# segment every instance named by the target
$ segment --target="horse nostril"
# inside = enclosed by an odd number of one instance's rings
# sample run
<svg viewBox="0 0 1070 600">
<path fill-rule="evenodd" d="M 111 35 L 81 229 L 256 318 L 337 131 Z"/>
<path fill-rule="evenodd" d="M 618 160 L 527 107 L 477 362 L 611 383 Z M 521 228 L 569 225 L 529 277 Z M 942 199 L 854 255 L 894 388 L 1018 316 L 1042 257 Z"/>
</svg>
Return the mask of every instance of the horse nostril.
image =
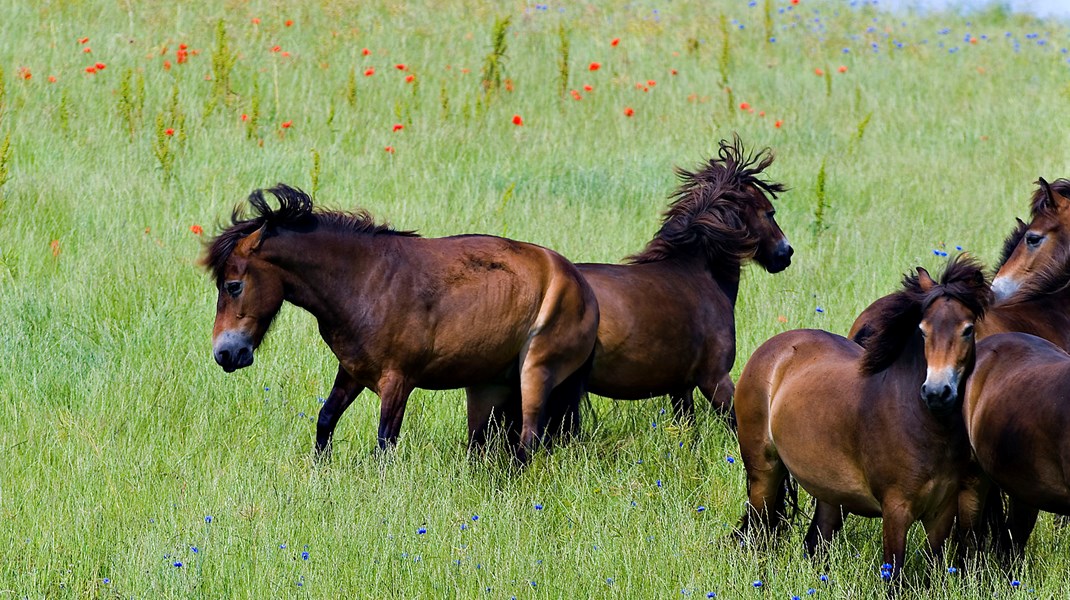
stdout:
<svg viewBox="0 0 1070 600">
<path fill-rule="evenodd" d="M 251 350 L 247 347 L 243 347 L 238 350 L 236 359 L 238 363 L 243 363 L 249 359 L 251 355 Z"/>
<path fill-rule="evenodd" d="M 950 386 L 945 384 L 941 390 L 940 397 L 940 401 L 945 401 L 949 399 L 952 393 L 952 390 Z"/>
<path fill-rule="evenodd" d="M 794 252 L 794 251 L 793 247 L 789 245 L 786 251 L 786 255 L 789 257 L 793 256 Z"/>
<path fill-rule="evenodd" d="M 229 350 L 222 349 L 217 352 L 217 362 L 222 365 L 230 364 L 231 360 L 231 354 Z"/>
</svg>

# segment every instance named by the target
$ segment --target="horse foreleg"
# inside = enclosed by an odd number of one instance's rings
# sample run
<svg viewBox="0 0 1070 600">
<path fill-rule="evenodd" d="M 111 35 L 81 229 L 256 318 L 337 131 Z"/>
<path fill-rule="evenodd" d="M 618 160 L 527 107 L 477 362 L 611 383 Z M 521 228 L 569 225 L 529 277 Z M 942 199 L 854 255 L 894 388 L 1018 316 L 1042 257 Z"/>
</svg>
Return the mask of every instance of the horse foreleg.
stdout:
<svg viewBox="0 0 1070 600">
<path fill-rule="evenodd" d="M 399 435 L 406 403 L 414 387 L 400 373 L 391 371 L 384 374 L 378 382 L 378 390 L 381 400 L 381 408 L 380 423 L 378 433 L 378 443 L 380 451 L 395 446 Z"/>
<path fill-rule="evenodd" d="M 817 558 L 822 555 L 833 538 L 842 528 L 844 523 L 843 511 L 841 506 L 818 500 L 816 508 L 804 542 L 806 554 L 812 558 Z"/>
<path fill-rule="evenodd" d="M 957 496 L 955 501 L 949 502 L 943 511 L 934 517 L 922 522 L 927 538 L 927 548 L 930 559 L 934 564 L 939 563 L 943 556 L 944 548 L 947 539 L 950 535 L 955 524 L 955 520 L 958 509 Z"/>
<path fill-rule="evenodd" d="M 882 507 L 883 563 L 881 567 L 881 577 L 886 580 L 897 580 L 902 569 L 905 558 L 906 545 L 908 530 L 914 519 L 906 502 L 886 502 Z"/>
<path fill-rule="evenodd" d="M 333 387 L 320 411 L 317 426 L 317 436 L 315 450 L 317 457 L 323 458 L 329 457 L 333 433 L 341 416 L 363 389 L 363 386 L 356 383 L 340 364 Z"/>
<path fill-rule="evenodd" d="M 683 390 L 679 390 L 670 394 L 673 412 L 675 419 L 682 424 L 693 424 L 695 411 L 693 397 L 693 388 L 688 388 Z"/>
<path fill-rule="evenodd" d="M 1027 542 L 1035 526 L 1039 513 L 1038 509 L 1017 499 L 1010 498 L 1007 514 L 1007 527 L 1010 538 L 1010 550 L 1011 558 L 1016 560 L 1022 556 Z"/>
</svg>

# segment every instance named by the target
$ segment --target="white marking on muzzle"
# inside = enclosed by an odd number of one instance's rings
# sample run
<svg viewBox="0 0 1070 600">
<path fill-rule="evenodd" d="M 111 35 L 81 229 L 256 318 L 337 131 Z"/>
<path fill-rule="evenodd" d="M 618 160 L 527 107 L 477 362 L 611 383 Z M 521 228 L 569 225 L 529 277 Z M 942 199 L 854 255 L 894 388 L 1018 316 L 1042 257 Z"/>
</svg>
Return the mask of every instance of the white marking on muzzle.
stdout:
<svg viewBox="0 0 1070 600">
<path fill-rule="evenodd" d="M 998 301 L 1007 299 L 1019 289 L 1021 284 L 1009 276 L 998 276 L 993 280 L 991 288 L 995 299 Z"/>
</svg>

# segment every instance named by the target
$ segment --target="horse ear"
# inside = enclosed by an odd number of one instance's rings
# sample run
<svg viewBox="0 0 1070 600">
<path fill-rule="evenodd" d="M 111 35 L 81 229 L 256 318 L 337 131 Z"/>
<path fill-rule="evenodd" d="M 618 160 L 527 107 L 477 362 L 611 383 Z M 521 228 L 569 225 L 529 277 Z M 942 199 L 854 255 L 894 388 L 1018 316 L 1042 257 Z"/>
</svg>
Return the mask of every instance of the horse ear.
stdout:
<svg viewBox="0 0 1070 600">
<path fill-rule="evenodd" d="M 927 270 L 922 267 L 917 267 L 918 282 L 920 289 L 924 292 L 929 292 L 936 284 L 934 280 L 931 277 Z"/>
<path fill-rule="evenodd" d="M 247 256 L 258 250 L 264 241 L 266 224 L 238 242 L 235 251 Z"/>
</svg>

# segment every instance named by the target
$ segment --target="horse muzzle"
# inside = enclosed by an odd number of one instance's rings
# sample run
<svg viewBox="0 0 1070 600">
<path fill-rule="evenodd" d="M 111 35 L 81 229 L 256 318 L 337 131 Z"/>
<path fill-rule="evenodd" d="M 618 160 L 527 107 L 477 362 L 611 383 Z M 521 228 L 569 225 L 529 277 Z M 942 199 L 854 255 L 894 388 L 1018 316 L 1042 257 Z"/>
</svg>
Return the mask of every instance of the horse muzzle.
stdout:
<svg viewBox="0 0 1070 600">
<path fill-rule="evenodd" d="M 791 258 L 794 253 L 794 249 L 785 239 L 780 242 L 772 256 L 767 269 L 770 273 L 778 273 L 787 269 L 791 263 Z"/>
<path fill-rule="evenodd" d="M 955 409 L 958 399 L 958 375 L 953 373 L 944 373 L 935 378 L 931 373 L 921 387 L 921 398 L 931 412 L 938 415 L 945 415 L 950 413 Z"/>
<path fill-rule="evenodd" d="M 240 333 L 228 331 L 221 334 L 217 337 L 213 345 L 213 355 L 216 361 L 225 371 L 229 373 L 241 368 L 247 367 L 253 363 L 253 344 L 247 335 Z"/>
<path fill-rule="evenodd" d="M 1019 286 L 1018 282 L 1007 276 L 997 276 L 992 282 L 991 288 L 995 301 L 1002 301 L 1014 294 L 1017 290 Z"/>
</svg>

